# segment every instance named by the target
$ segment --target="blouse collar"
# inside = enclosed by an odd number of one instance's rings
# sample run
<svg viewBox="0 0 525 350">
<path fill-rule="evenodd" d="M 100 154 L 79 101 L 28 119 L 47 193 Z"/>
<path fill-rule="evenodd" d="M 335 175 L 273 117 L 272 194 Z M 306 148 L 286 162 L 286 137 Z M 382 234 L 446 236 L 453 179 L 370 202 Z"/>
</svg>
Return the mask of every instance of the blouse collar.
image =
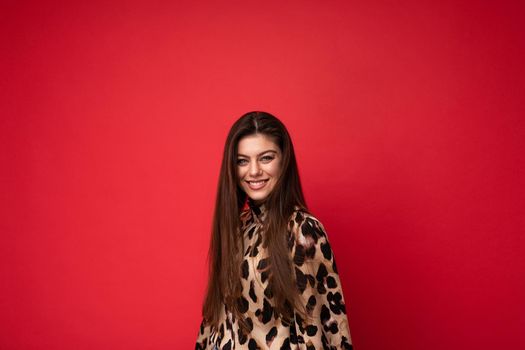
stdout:
<svg viewBox="0 0 525 350">
<path fill-rule="evenodd" d="M 256 204 L 249 196 L 248 199 L 248 204 L 251 210 L 255 215 L 258 219 L 262 221 L 265 217 L 266 215 L 267 209 L 264 202 L 260 204 Z"/>
</svg>

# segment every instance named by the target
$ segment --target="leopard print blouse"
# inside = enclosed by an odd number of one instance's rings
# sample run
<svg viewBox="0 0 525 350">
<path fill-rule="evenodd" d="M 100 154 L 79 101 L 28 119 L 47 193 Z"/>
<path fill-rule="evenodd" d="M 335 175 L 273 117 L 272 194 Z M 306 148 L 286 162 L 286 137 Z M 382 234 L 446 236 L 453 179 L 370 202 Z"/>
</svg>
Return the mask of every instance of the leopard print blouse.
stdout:
<svg viewBox="0 0 525 350">
<path fill-rule="evenodd" d="M 267 215 L 264 204 L 257 206 L 248 198 L 248 208 L 242 211 L 241 218 L 245 252 L 241 268 L 242 296 L 240 301 L 250 329 L 248 334 L 244 333 L 233 316 L 225 307 L 222 311 L 220 325 L 217 331 L 212 330 L 202 319 L 196 343 L 196 350 L 267 349 L 313 350 L 318 349 L 353 349 L 350 335 L 343 294 L 333 254 L 324 228 L 320 221 L 312 215 L 301 210 L 297 205 L 289 223 L 289 249 L 295 272 L 296 285 L 300 292 L 309 315 L 313 321 L 307 322 L 296 313 L 292 323 L 285 324 L 273 309 L 271 293 L 268 289 L 268 273 L 267 253 L 262 244 L 262 223 Z"/>
</svg>

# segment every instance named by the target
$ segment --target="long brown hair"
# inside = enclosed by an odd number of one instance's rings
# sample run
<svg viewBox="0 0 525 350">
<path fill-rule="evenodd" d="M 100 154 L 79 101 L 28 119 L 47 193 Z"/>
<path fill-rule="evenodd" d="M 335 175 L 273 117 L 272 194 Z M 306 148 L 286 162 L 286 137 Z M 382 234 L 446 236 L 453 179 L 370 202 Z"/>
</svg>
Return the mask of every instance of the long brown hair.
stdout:
<svg viewBox="0 0 525 350">
<path fill-rule="evenodd" d="M 208 285 L 202 311 L 206 323 L 214 327 L 218 326 L 221 309 L 225 305 L 239 321 L 241 327 L 246 330 L 247 326 L 238 306 L 238 301 L 241 295 L 240 268 L 242 262 L 243 244 L 240 215 L 248 196 L 240 187 L 237 172 L 237 147 L 240 140 L 247 135 L 262 134 L 269 137 L 279 146 L 282 156 L 280 174 L 272 191 L 265 200 L 266 218 L 264 225 L 265 239 L 262 245 L 267 246 L 270 271 L 269 285 L 274 299 L 274 310 L 285 321 L 290 321 L 294 310 L 298 311 L 301 315 L 305 315 L 304 305 L 299 301 L 299 295 L 295 283 L 289 283 L 295 280 L 289 255 L 287 236 L 289 221 L 296 205 L 308 213 L 302 189 L 293 146 L 289 133 L 281 121 L 267 112 L 253 111 L 243 115 L 232 125 L 226 140 L 220 172 L 213 219 L 211 239 L 208 255 L 209 272 Z"/>
</svg>

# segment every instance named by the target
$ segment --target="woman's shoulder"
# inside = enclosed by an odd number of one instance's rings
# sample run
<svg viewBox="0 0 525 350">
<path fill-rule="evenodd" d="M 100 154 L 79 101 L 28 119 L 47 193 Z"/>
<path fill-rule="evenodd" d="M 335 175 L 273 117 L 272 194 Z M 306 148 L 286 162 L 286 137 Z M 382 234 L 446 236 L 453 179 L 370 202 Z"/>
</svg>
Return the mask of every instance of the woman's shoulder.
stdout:
<svg viewBox="0 0 525 350">
<path fill-rule="evenodd" d="M 305 207 L 297 205 L 295 205 L 291 217 L 292 218 L 297 221 L 302 222 L 307 219 L 311 220 L 320 221 L 316 215 L 309 209 Z"/>
<path fill-rule="evenodd" d="M 308 210 L 295 210 L 290 221 L 291 227 L 288 238 L 288 247 L 293 257 L 293 262 L 299 267 L 308 262 L 313 262 L 317 263 L 326 260 L 331 260 L 333 256 L 328 236 L 323 225 L 316 215 Z M 335 261 L 332 269 L 336 270 Z"/>
<path fill-rule="evenodd" d="M 324 235 L 325 233 L 324 227 L 319 218 L 312 212 L 307 208 L 295 205 L 294 210 L 290 218 L 289 223 L 289 228 L 297 234 L 311 234 L 316 233 L 316 235 Z"/>
</svg>

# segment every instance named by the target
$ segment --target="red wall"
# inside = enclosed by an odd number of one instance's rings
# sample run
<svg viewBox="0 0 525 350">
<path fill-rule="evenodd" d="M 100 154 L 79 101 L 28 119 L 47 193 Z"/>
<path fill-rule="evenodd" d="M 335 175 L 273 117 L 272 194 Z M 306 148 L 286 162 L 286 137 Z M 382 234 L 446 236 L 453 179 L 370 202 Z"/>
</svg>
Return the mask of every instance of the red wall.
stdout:
<svg viewBox="0 0 525 350">
<path fill-rule="evenodd" d="M 357 350 L 394 349 L 525 349 L 524 132 L 524 9 L 523 1 L 389 1 L 185 2 L 175 1 L 87 5 L 12 1 L 2 4 L 1 104 L 0 343 L 0 349 L 193 349 L 205 285 L 205 260 L 222 147 L 230 125 L 243 113 L 257 109 L 269 111 L 284 120 L 294 140 L 307 201 L 327 229 L 337 260 L 347 301 L 352 339 Z"/>
</svg>

